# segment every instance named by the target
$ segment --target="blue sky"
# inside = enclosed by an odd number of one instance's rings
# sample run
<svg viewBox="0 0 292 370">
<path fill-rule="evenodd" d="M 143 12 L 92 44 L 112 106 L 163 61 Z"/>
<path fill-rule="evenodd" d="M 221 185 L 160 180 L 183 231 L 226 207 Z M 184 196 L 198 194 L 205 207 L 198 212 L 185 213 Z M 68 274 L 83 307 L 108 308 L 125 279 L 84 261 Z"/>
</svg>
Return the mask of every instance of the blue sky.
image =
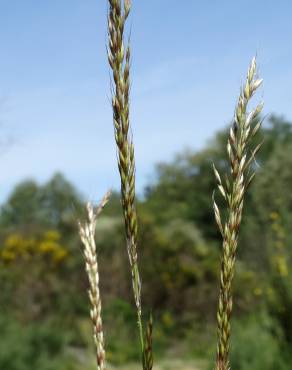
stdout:
<svg viewBox="0 0 292 370">
<path fill-rule="evenodd" d="M 251 57 L 257 52 L 260 73 L 265 82 L 259 98 L 264 98 L 267 114 L 274 112 L 292 120 L 292 3 L 288 0 L 234 1 L 220 0 L 133 0 L 133 9 L 130 19 L 132 31 L 132 91 L 131 116 L 137 159 L 137 189 L 142 192 L 143 186 L 153 179 L 156 162 L 172 160 L 175 154 L 185 148 L 198 149 L 232 118 L 235 102 Z M 86 198 L 99 198 L 108 187 L 119 189 L 110 105 L 109 72 L 106 56 L 106 0 L 0 0 L 0 128 L 2 147 L 0 154 L 0 200 L 4 200 L 15 184 L 26 178 L 32 177 L 43 183 L 56 171 L 61 171 L 79 188 Z"/>
</svg>

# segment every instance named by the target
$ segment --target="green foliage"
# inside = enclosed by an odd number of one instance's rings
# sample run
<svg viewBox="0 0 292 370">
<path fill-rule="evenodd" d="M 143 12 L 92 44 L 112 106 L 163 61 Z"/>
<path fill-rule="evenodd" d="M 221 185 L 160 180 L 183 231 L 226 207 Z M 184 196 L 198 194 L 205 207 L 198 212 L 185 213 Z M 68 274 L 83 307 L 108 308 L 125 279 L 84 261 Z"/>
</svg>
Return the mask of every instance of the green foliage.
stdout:
<svg viewBox="0 0 292 370">
<path fill-rule="evenodd" d="M 141 228 L 141 259 L 153 262 L 146 264 L 142 264 L 142 273 L 144 284 L 144 289 L 146 304 L 156 312 L 167 310 L 172 312 L 183 320 L 184 312 L 196 312 L 197 315 L 205 315 L 216 299 L 213 288 L 217 281 L 218 254 L 216 248 L 211 245 L 207 245 L 198 230 L 192 223 L 179 219 L 171 221 L 162 226 L 156 226 L 155 221 L 150 218 L 142 215 Z M 192 298 L 197 295 L 196 301 Z M 199 289 L 200 293 L 196 294 Z"/>
<path fill-rule="evenodd" d="M 292 369 L 291 362 L 285 358 L 285 353 L 281 347 L 282 337 L 281 329 L 267 316 L 258 314 L 255 316 L 244 318 L 240 321 L 235 322 L 233 335 L 233 339 L 231 351 L 231 364 L 232 368 L 240 370 L 263 370 L 288 370 Z"/>
<path fill-rule="evenodd" d="M 157 182 L 147 187 L 145 195 L 146 199 L 146 205 L 151 213 L 155 216 L 155 221 L 160 224 L 179 218 L 192 222 L 200 226 L 200 231 L 204 237 L 212 239 L 216 238 L 217 232 L 213 222 L 214 218 L 211 200 L 211 195 L 215 187 L 215 183 L 211 168 L 211 163 L 218 158 L 225 158 L 225 154 L 218 144 L 214 141 L 214 146 L 195 154 L 188 152 L 177 156 L 171 164 L 160 164 L 157 168 Z"/>
<path fill-rule="evenodd" d="M 26 326 L 17 322 L 11 317 L 1 317 L 0 324 L 0 328 L 3 340 L 0 341 L 0 368 L 12 370 L 29 370 L 33 369 L 50 370 L 73 370 L 72 361 L 69 357 L 64 356 L 64 350 L 65 338 L 62 332 L 55 326 L 44 326 L 39 323 L 33 324 Z"/>
</svg>

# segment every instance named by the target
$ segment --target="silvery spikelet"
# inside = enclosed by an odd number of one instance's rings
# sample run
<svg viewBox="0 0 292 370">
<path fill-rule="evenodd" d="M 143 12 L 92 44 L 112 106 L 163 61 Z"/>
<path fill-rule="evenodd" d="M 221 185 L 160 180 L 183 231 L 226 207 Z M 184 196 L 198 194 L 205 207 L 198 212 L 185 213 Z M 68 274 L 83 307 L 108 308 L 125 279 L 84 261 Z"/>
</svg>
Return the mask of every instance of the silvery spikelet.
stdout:
<svg viewBox="0 0 292 370">
<path fill-rule="evenodd" d="M 107 192 L 96 209 L 94 209 L 91 203 L 88 203 L 86 208 L 87 212 L 87 220 L 83 223 L 79 222 L 79 232 L 83 247 L 83 253 L 85 261 L 85 268 L 89 282 L 89 288 L 88 293 L 90 301 L 91 307 L 90 313 L 92 322 L 93 323 L 94 341 L 96 349 L 97 370 L 105 370 L 105 357 L 104 338 L 101 311 L 101 301 L 99 285 L 99 276 L 95 237 L 96 224 L 97 218 L 108 201 L 110 196 L 110 192 Z"/>
</svg>

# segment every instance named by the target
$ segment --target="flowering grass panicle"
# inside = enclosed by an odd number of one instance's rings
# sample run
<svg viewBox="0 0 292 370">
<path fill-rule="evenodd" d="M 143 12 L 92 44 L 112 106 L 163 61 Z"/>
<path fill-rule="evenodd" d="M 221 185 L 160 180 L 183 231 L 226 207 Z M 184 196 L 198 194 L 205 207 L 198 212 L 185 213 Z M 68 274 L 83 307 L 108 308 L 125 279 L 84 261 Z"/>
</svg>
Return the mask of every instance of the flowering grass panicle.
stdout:
<svg viewBox="0 0 292 370">
<path fill-rule="evenodd" d="M 130 130 L 129 110 L 130 74 L 130 47 L 129 43 L 124 47 L 124 34 L 125 24 L 131 8 L 131 4 L 129 0 L 109 0 L 108 29 L 108 36 L 109 40 L 108 51 L 108 60 L 113 74 L 112 103 L 114 128 L 118 157 L 118 166 L 121 182 L 121 196 L 125 227 L 127 244 L 127 248 L 131 271 L 134 297 L 137 313 L 137 319 L 142 357 L 143 368 L 146 369 L 145 351 L 141 301 L 141 283 L 138 265 L 137 243 L 138 235 L 137 214 L 135 204 L 135 164 L 134 147 Z"/>
<path fill-rule="evenodd" d="M 94 209 L 91 203 L 87 203 L 87 220 L 83 223 L 79 222 L 79 232 L 81 240 L 83 244 L 83 253 L 85 261 L 85 267 L 89 282 L 89 289 L 88 291 L 91 307 L 90 313 L 93 325 L 94 333 L 94 341 L 96 349 L 97 370 L 105 370 L 105 359 L 104 338 L 101 313 L 101 301 L 99 285 L 99 276 L 95 237 L 95 231 L 97 218 L 108 201 L 110 196 L 110 192 L 107 192 L 96 209 Z"/>
<path fill-rule="evenodd" d="M 230 369 L 229 359 L 231 319 L 232 307 L 232 284 L 235 268 L 236 251 L 238 243 L 238 237 L 242 216 L 245 193 L 255 174 L 252 166 L 256 154 L 260 148 L 261 143 L 251 150 L 252 139 L 257 133 L 261 125 L 260 114 L 263 107 L 262 103 L 258 104 L 255 109 L 248 112 L 248 104 L 254 94 L 261 84 L 263 80 L 257 78 L 256 73 L 256 59 L 253 58 L 249 68 L 245 84 L 242 88 L 236 108 L 233 126 L 230 129 L 227 150 L 230 166 L 230 175 L 225 175 L 224 182 L 213 164 L 214 173 L 218 184 L 219 191 L 227 203 L 228 213 L 224 224 L 222 223 L 219 209 L 213 197 L 213 203 L 215 218 L 223 239 L 223 246 L 220 277 L 220 289 L 217 315 L 218 333 L 217 352 L 215 370 L 226 370 Z"/>
<path fill-rule="evenodd" d="M 153 319 L 151 313 L 148 321 L 147 328 L 145 336 L 145 345 L 144 356 L 143 361 L 144 359 L 143 368 L 146 370 L 152 370 L 153 366 L 153 347 L 152 349 L 153 343 Z"/>
</svg>

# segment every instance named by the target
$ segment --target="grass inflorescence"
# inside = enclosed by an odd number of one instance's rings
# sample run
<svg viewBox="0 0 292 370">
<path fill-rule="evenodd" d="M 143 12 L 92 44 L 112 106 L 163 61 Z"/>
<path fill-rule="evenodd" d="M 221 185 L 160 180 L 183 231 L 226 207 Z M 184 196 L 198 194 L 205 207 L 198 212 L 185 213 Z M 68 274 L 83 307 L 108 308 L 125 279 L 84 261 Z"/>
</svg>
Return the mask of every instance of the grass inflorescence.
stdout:
<svg viewBox="0 0 292 370">
<path fill-rule="evenodd" d="M 253 110 L 248 111 L 249 102 L 263 81 L 257 77 L 256 59 L 253 58 L 248 70 L 246 81 L 241 90 L 235 112 L 234 121 L 229 133 L 227 148 L 230 172 L 222 178 L 214 164 L 213 169 L 218 185 L 218 189 L 227 204 L 227 215 L 223 222 L 220 210 L 213 196 L 213 207 L 217 224 L 223 239 L 220 278 L 220 285 L 217 315 L 218 336 L 215 370 L 230 370 L 230 364 L 229 358 L 232 304 L 232 286 L 235 269 L 236 252 L 245 196 L 247 190 L 254 177 L 254 159 L 261 145 L 253 146 L 253 140 L 261 126 L 260 116 L 263 108 L 263 103 L 258 104 Z M 130 67 L 131 55 L 130 42 L 125 43 L 124 39 L 125 27 L 131 8 L 130 0 L 108 0 L 109 5 L 108 18 L 108 59 L 112 74 L 112 102 L 114 130 L 121 187 L 121 200 L 125 227 L 127 251 L 130 265 L 133 292 L 137 315 L 137 320 L 143 370 L 153 370 L 153 348 L 152 339 L 153 325 L 151 314 L 145 332 L 143 326 L 141 296 L 141 282 L 138 263 L 138 225 L 135 201 L 135 155 L 130 123 Z M 94 336 L 96 347 L 98 370 L 105 370 L 105 353 L 101 314 L 101 302 L 99 288 L 99 277 L 94 236 L 97 217 L 109 198 L 108 192 L 96 210 L 89 203 L 87 207 L 87 221 L 79 226 L 80 235 L 84 246 L 84 254 L 90 287 L 89 294 L 91 305 L 91 316 L 94 327 Z"/>
<path fill-rule="evenodd" d="M 134 147 L 130 130 L 129 110 L 130 102 L 130 56 L 131 58 L 130 44 L 124 45 L 124 36 L 125 24 L 130 12 L 131 4 L 129 0 L 109 0 L 108 29 L 109 44 L 108 45 L 108 59 L 112 72 L 113 80 L 112 103 L 115 138 L 117 147 L 118 159 L 118 166 L 121 182 L 121 198 L 126 232 L 127 248 L 131 270 L 133 291 L 136 307 L 143 368 L 149 370 L 153 367 L 150 362 L 149 349 L 151 348 L 149 340 L 149 335 L 145 335 L 148 342 L 146 355 L 145 349 L 141 301 L 141 282 L 138 264 L 137 242 L 138 238 L 138 230 L 137 215 L 135 203 L 135 162 Z"/>
<path fill-rule="evenodd" d="M 232 285 L 235 269 L 236 252 L 238 243 L 238 238 L 243 209 L 245 193 L 255 175 L 253 167 L 255 156 L 260 148 L 261 143 L 254 148 L 250 148 L 252 140 L 257 133 L 261 125 L 260 114 L 263 107 L 262 103 L 258 104 L 255 109 L 248 112 L 248 105 L 251 99 L 263 81 L 257 78 L 256 73 L 256 60 L 254 57 L 249 68 L 245 84 L 242 88 L 238 101 L 235 113 L 234 122 L 230 129 L 227 150 L 230 166 L 230 175 L 226 174 L 224 182 L 214 165 L 213 167 L 219 190 L 226 202 L 228 211 L 227 218 L 223 224 L 221 218 L 220 211 L 214 199 L 213 203 L 216 222 L 222 235 L 223 241 L 220 280 L 220 288 L 217 315 L 218 333 L 217 352 L 215 370 L 226 370 L 230 369 L 229 358 L 232 303 Z"/>
<path fill-rule="evenodd" d="M 110 192 L 107 192 L 95 210 L 91 203 L 87 203 L 87 220 L 84 222 L 79 222 L 79 232 L 83 247 L 83 253 L 85 261 L 85 267 L 89 283 L 89 288 L 88 293 L 90 301 L 91 307 L 90 313 L 93 325 L 94 339 L 96 350 L 97 370 L 105 370 L 105 354 L 104 337 L 101 313 L 101 299 L 99 285 L 99 275 L 95 237 L 95 233 L 97 218 L 108 201 L 110 196 Z"/>
</svg>

